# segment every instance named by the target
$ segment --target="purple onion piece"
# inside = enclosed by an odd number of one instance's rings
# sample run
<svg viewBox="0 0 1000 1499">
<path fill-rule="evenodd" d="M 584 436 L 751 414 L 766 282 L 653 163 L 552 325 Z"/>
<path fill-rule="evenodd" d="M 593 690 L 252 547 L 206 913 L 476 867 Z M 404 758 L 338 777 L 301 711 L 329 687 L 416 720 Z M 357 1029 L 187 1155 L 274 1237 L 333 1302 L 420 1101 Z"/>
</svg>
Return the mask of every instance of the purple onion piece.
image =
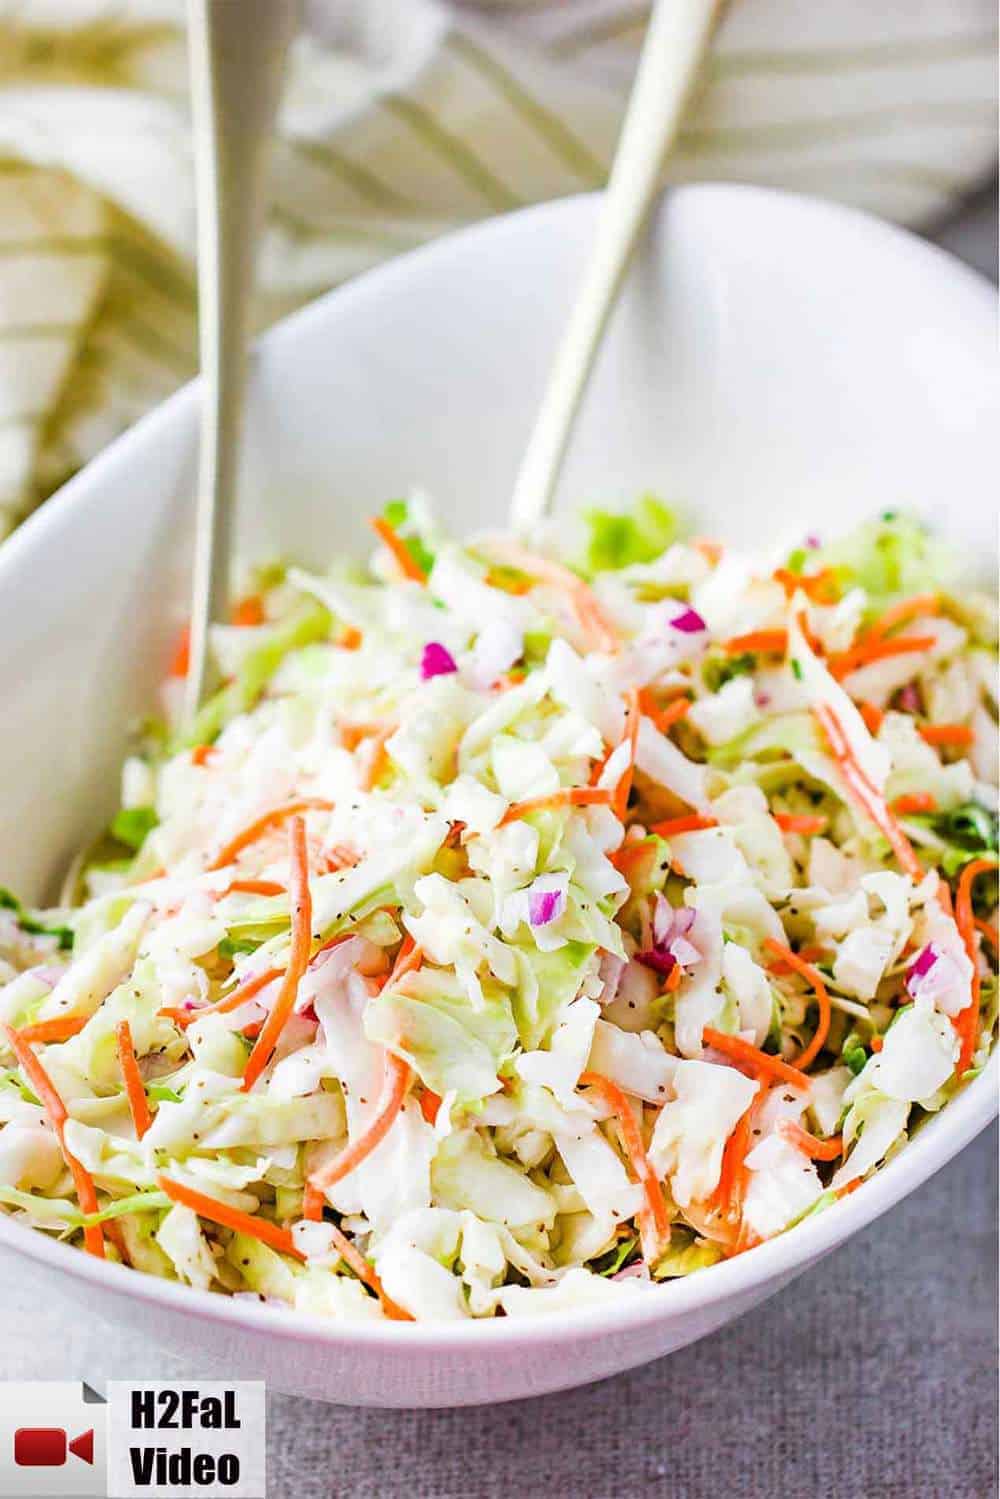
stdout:
<svg viewBox="0 0 1000 1499">
<path fill-rule="evenodd" d="M 421 678 L 425 681 L 441 675 L 455 673 L 457 668 L 454 658 L 444 645 L 438 642 L 433 641 L 427 643 L 423 650 L 420 669 Z"/>
<path fill-rule="evenodd" d="M 669 621 L 671 628 L 686 634 L 691 634 L 701 632 L 707 629 L 706 623 L 702 617 L 696 610 L 689 606 Z"/>
<path fill-rule="evenodd" d="M 544 926 L 559 918 L 565 908 L 565 894 L 561 889 L 544 891 L 535 891 L 530 894 L 528 904 L 529 922 L 532 927 Z"/>
<path fill-rule="evenodd" d="M 805 538 L 805 546 L 809 549 L 818 551 L 821 547 L 821 543 L 820 539 L 816 533 L 809 533 Z"/>
<path fill-rule="evenodd" d="M 919 985 L 919 981 L 934 967 L 938 960 L 938 953 L 933 944 L 929 942 L 919 953 L 907 971 L 905 982 L 907 990 L 912 996 Z"/>
<path fill-rule="evenodd" d="M 899 698 L 900 705 L 906 712 L 917 714 L 921 711 L 921 700 L 917 687 L 912 683 L 908 683 L 902 688 Z"/>
<path fill-rule="evenodd" d="M 672 953 L 654 948 L 635 953 L 636 960 L 642 965 L 651 969 L 665 977 L 669 976 L 677 964 Z"/>
</svg>

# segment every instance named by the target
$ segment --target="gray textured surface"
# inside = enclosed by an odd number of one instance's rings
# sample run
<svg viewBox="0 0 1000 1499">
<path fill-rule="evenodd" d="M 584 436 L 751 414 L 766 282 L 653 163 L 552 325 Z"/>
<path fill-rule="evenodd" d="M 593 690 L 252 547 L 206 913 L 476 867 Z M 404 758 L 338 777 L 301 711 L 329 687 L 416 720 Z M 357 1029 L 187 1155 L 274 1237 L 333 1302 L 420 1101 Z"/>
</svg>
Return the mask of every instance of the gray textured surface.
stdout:
<svg viewBox="0 0 1000 1499">
<path fill-rule="evenodd" d="M 691 1348 L 614 1380 L 541 1400 L 480 1409 L 427 1412 L 355 1411 L 279 1396 L 269 1399 L 269 1491 L 272 1499 L 541 1499 L 587 1494 L 592 1499 L 629 1499 L 648 1492 L 680 1499 L 903 1499 L 985 1499 L 997 1490 L 997 1133 L 993 1128 L 922 1189 L 771 1302 Z M 4 1257 L 0 1379 L 198 1376 L 135 1334 L 123 1332 L 113 1348 L 73 1302 L 28 1264 Z M 983 193 L 935 237 L 987 274 L 996 277 L 996 195 Z"/>
</svg>

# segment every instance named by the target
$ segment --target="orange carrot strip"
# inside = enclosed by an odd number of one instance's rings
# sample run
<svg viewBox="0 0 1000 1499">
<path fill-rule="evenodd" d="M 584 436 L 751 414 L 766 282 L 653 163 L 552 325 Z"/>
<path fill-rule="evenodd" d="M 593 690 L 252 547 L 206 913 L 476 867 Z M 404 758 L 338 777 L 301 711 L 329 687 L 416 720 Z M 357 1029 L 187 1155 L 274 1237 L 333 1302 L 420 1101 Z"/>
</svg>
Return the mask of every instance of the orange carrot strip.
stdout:
<svg viewBox="0 0 1000 1499">
<path fill-rule="evenodd" d="M 312 1173 L 309 1180 L 318 1190 L 324 1190 L 341 1180 L 360 1165 L 384 1139 L 401 1111 L 413 1074 L 408 1064 L 391 1052 L 385 1052 L 385 1084 L 376 1112 L 364 1131 L 339 1154 L 332 1162 Z"/>
<path fill-rule="evenodd" d="M 758 1070 L 755 1075 L 757 1090 L 747 1108 L 738 1120 L 725 1144 L 718 1183 L 708 1202 L 730 1217 L 740 1216 L 747 1175 L 745 1160 L 751 1148 L 752 1126 L 757 1107 L 767 1090 L 766 1077 Z"/>
<path fill-rule="evenodd" d="M 859 713 L 872 736 L 877 736 L 884 720 L 884 712 L 871 702 L 866 700 L 858 704 Z"/>
<path fill-rule="evenodd" d="M 42 1105 L 56 1135 L 65 1161 L 72 1174 L 81 1211 L 88 1215 L 100 1211 L 95 1184 L 89 1172 L 71 1153 L 65 1142 L 64 1126 L 69 1116 L 62 1099 L 41 1062 L 21 1035 L 5 1022 L 0 1022 L 0 1026 L 29 1084 Z M 105 1258 L 104 1237 L 100 1223 L 84 1228 L 84 1243 L 87 1251 L 96 1257 Z"/>
<path fill-rule="evenodd" d="M 863 1185 L 863 1181 L 861 1177 L 857 1177 L 835 1190 L 835 1195 L 837 1199 L 844 1197 L 851 1194 Z"/>
<path fill-rule="evenodd" d="M 204 767 L 205 765 L 215 752 L 214 746 L 207 744 L 199 744 L 192 749 L 191 754 L 191 764 L 198 767 Z"/>
<path fill-rule="evenodd" d="M 275 1002 L 249 1056 L 242 1083 L 242 1092 L 250 1090 L 269 1061 L 284 1027 L 293 1009 L 300 981 L 309 963 L 312 941 L 312 907 L 304 820 L 299 816 L 294 816 L 289 827 L 291 926 L 291 944 L 288 964 Z"/>
<path fill-rule="evenodd" d="M 660 709 L 648 689 L 640 689 L 640 704 L 642 711 L 661 733 L 667 733 L 672 726 L 686 715 L 692 705 L 692 700 L 685 696 L 677 697 Z"/>
<path fill-rule="evenodd" d="M 340 1257 L 354 1273 L 359 1280 L 375 1292 L 382 1304 L 386 1317 L 392 1320 L 413 1321 L 412 1316 L 401 1308 L 388 1297 L 375 1270 L 352 1243 L 335 1224 L 329 1222 L 325 1225 Z M 303 1194 L 303 1218 L 307 1221 L 323 1222 L 324 1195 L 307 1181 Z"/>
<path fill-rule="evenodd" d="M 774 579 L 782 585 L 787 597 L 791 598 L 797 591 L 801 591 L 814 602 L 821 604 L 835 603 L 840 593 L 833 568 L 824 568 L 815 574 L 801 575 L 781 567 L 773 572 Z"/>
<path fill-rule="evenodd" d="M 256 894 L 262 896 L 274 896 L 286 893 L 286 887 L 279 883 L 273 881 L 254 879 L 238 879 L 231 882 L 220 894 L 220 898 L 236 893 Z"/>
<path fill-rule="evenodd" d="M 718 822 L 714 817 L 697 814 L 690 814 L 661 821 L 652 825 L 650 831 L 657 836 L 667 839 L 673 836 L 696 831 L 707 830 L 718 826 Z"/>
<path fill-rule="evenodd" d="M 423 1116 L 427 1122 L 433 1126 L 436 1122 L 438 1112 L 442 1103 L 442 1097 L 431 1090 L 424 1088 L 419 1099 L 419 1103 Z"/>
<path fill-rule="evenodd" d="M 829 668 L 833 676 L 839 680 L 863 666 L 885 659 L 907 654 L 926 651 L 936 645 L 936 636 L 904 636 L 885 639 L 866 639 L 848 650 L 832 653 L 828 660 Z"/>
<path fill-rule="evenodd" d="M 704 1042 L 745 1066 L 751 1067 L 799 1088 L 808 1087 L 809 1082 L 800 1070 L 765 1052 L 738 1037 L 726 1034 L 707 1026 L 703 1030 Z"/>
<path fill-rule="evenodd" d="M 502 826 L 538 811 L 551 810 L 574 806 L 611 805 L 613 801 L 613 792 L 607 789 L 591 787 L 563 788 L 556 792 L 532 798 L 512 804 L 502 818 L 499 825 Z"/>
<path fill-rule="evenodd" d="M 196 1010 L 190 1011 L 167 1007 L 159 1010 L 158 1015 L 173 1019 L 181 1028 L 185 1028 L 196 1021 L 210 1014 L 220 1014 L 232 1012 L 253 997 L 270 983 L 282 976 L 282 969 L 270 968 L 248 979 L 229 994 L 215 1003 Z"/>
<path fill-rule="evenodd" d="M 771 629 L 755 631 L 731 638 L 724 642 L 723 648 L 727 654 L 736 655 L 748 653 L 772 653 L 783 654 L 787 651 L 788 639 L 787 631 L 782 629 Z"/>
<path fill-rule="evenodd" d="M 644 1259 L 650 1266 L 658 1259 L 668 1244 L 670 1237 L 670 1223 L 662 1191 L 649 1161 L 639 1127 L 626 1094 L 619 1086 L 600 1074 L 588 1071 L 581 1074 L 579 1084 L 592 1087 L 599 1093 L 605 1105 L 613 1111 L 620 1125 L 625 1146 L 633 1171 L 644 1192 L 646 1204 L 639 1214 L 640 1235 Z"/>
<path fill-rule="evenodd" d="M 970 1001 L 953 1021 L 960 1040 L 960 1052 L 955 1071 L 960 1075 L 968 1070 L 974 1054 L 979 1018 L 981 982 L 975 936 L 975 920 L 973 916 L 971 894 L 973 881 L 981 874 L 998 868 L 997 858 L 981 858 L 970 861 L 961 871 L 955 897 L 955 922 L 964 944 L 972 966 Z"/>
<path fill-rule="evenodd" d="M 613 808 L 618 819 L 625 822 L 628 809 L 628 800 L 632 785 L 641 715 L 638 690 L 632 688 L 626 692 L 626 728 L 624 742 L 628 743 L 629 755 L 629 762 L 619 781 L 614 794 Z"/>
<path fill-rule="evenodd" d="M 846 784 L 854 800 L 885 836 L 904 871 L 917 881 L 923 878 L 924 870 L 909 841 L 890 811 L 882 795 L 872 783 L 854 757 L 845 733 L 832 709 L 827 704 L 819 704 L 812 710 L 837 761 Z"/>
<path fill-rule="evenodd" d="M 567 567 L 538 555 L 514 542 L 490 543 L 501 560 L 522 572 L 565 592 L 581 629 L 595 650 L 611 654 L 620 649 L 621 641 L 617 630 L 586 583 Z"/>
<path fill-rule="evenodd" d="M 233 862 L 244 849 L 254 843 L 267 832 L 289 818 L 311 809 L 333 811 L 333 803 L 322 798 L 309 797 L 298 799 L 272 809 L 256 818 L 226 843 L 207 867 L 210 872 L 220 869 Z"/>
<path fill-rule="evenodd" d="M 778 1122 L 776 1132 L 789 1143 L 813 1160 L 830 1161 L 838 1159 L 843 1154 L 843 1144 L 842 1137 L 838 1135 L 822 1140 L 807 1132 L 796 1122 L 785 1119 Z"/>
<path fill-rule="evenodd" d="M 50 1044 L 63 1042 L 78 1034 L 88 1022 L 91 1017 L 78 1015 L 64 1015 L 21 1027 L 18 1032 L 23 1041 L 34 1044 Z"/>
<path fill-rule="evenodd" d="M 674 992 L 679 988 L 683 977 L 683 971 L 679 963 L 675 963 L 666 977 L 664 984 L 664 990 L 669 993 Z"/>
<path fill-rule="evenodd" d="M 369 760 L 360 780 L 361 790 L 371 791 L 381 775 L 387 761 L 386 742 L 395 731 L 394 726 L 386 726 L 378 730 L 371 738 L 371 750 Z"/>
<path fill-rule="evenodd" d="M 259 626 L 265 619 L 263 604 L 259 595 L 249 595 L 234 604 L 231 615 L 231 623 L 238 627 L 248 627 Z"/>
<path fill-rule="evenodd" d="M 776 811 L 773 816 L 781 831 L 789 834 L 816 835 L 821 834 L 826 828 L 828 819 L 823 815 L 790 814 Z"/>
<path fill-rule="evenodd" d="M 896 799 L 892 805 L 892 810 L 897 814 L 902 815 L 933 812 L 937 810 L 937 802 L 933 795 L 928 792 L 915 792 L 902 795 Z"/>
<path fill-rule="evenodd" d="M 354 651 L 360 648 L 363 640 L 362 632 L 357 627 L 350 625 L 345 625 L 336 642 L 339 648 L 350 651 Z"/>
<path fill-rule="evenodd" d="M 884 1037 L 877 1035 L 872 1038 L 872 1039 L 870 1048 L 873 1054 L 878 1054 L 884 1048 Z"/>
<path fill-rule="evenodd" d="M 814 990 L 818 1004 L 819 1016 L 816 1030 L 809 1044 L 795 1060 L 793 1065 L 802 1070 L 806 1069 L 822 1048 L 828 1034 L 831 1020 L 831 1008 L 828 993 L 821 975 L 815 968 L 785 945 L 768 936 L 763 942 L 766 947 L 810 983 Z"/>
<path fill-rule="evenodd" d="M 185 625 L 178 636 L 168 668 L 168 676 L 174 678 L 182 678 L 187 676 L 190 665 L 190 625 Z"/>
<path fill-rule="evenodd" d="M 137 1138 L 141 1140 L 153 1122 L 148 1100 L 136 1057 L 128 1019 L 123 1019 L 116 1025 L 116 1039 L 119 1062 L 131 1115 Z"/>
<path fill-rule="evenodd" d="M 864 633 L 863 639 L 882 639 L 893 629 L 921 615 L 935 615 L 940 612 L 941 604 L 939 596 L 934 593 L 928 593 L 900 601 L 885 611 L 872 622 Z"/>
<path fill-rule="evenodd" d="M 324 1195 L 307 1180 L 303 1189 L 302 1215 L 305 1220 L 318 1222 L 323 1220 Z"/>
<path fill-rule="evenodd" d="M 384 517 L 371 517 L 369 523 L 381 541 L 392 554 L 404 576 L 408 579 L 424 585 L 427 581 L 427 575 L 415 559 L 404 541 Z"/>
<path fill-rule="evenodd" d="M 161 1173 L 157 1178 L 158 1187 L 173 1201 L 192 1210 L 199 1216 L 219 1225 L 254 1238 L 275 1250 L 301 1260 L 306 1257 L 295 1246 L 291 1231 L 268 1220 L 252 1215 L 206 1195 Z"/>
<path fill-rule="evenodd" d="M 698 551 L 711 566 L 717 565 L 724 555 L 724 545 L 712 539 L 698 536 L 691 539 L 691 546 Z"/>
<path fill-rule="evenodd" d="M 920 736 L 931 746 L 967 747 L 974 742 L 974 732 L 970 726 L 959 723 L 925 724 L 919 728 Z"/>
</svg>

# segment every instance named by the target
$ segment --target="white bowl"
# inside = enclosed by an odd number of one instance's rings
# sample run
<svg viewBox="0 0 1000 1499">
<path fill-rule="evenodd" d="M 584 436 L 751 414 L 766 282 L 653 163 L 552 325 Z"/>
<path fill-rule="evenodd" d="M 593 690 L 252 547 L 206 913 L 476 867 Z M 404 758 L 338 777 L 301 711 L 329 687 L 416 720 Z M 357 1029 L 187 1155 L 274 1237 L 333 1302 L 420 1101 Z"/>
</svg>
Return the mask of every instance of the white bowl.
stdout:
<svg viewBox="0 0 1000 1499">
<path fill-rule="evenodd" d="M 890 506 L 922 512 L 981 560 L 992 554 L 994 437 L 1000 426 L 994 375 L 994 296 L 984 282 L 935 249 L 854 211 L 761 190 L 715 186 L 677 190 L 662 204 L 623 298 L 575 437 L 561 492 L 572 503 L 624 501 L 649 488 L 687 507 L 702 532 L 741 542 L 842 527 Z M 252 381 L 242 553 L 323 561 L 334 549 L 366 545 L 362 518 L 417 482 L 428 490 L 455 531 L 500 521 L 541 386 L 593 231 L 598 200 L 587 197 L 537 208 L 468 230 L 374 272 L 299 313 L 261 341 Z M 74 480 L 0 549 L 0 656 L 5 731 L 0 739 L 0 882 L 41 899 L 71 852 L 111 814 L 129 721 L 150 707 L 183 611 L 196 426 L 195 390 L 189 387 L 141 423 Z M 927 1178 L 980 1130 L 996 1110 L 997 1061 L 863 1189 L 790 1233 L 722 1265 L 615 1306 L 534 1319 L 419 1327 L 332 1325 L 192 1290 L 94 1260 L 0 1217 L 0 1243 L 77 1280 L 79 1297 L 114 1323 L 127 1322 L 230 1377 L 266 1377 L 275 1388 L 346 1403 L 420 1407 L 494 1401 L 571 1386 L 623 1370 L 691 1342 L 765 1298 Z"/>
</svg>

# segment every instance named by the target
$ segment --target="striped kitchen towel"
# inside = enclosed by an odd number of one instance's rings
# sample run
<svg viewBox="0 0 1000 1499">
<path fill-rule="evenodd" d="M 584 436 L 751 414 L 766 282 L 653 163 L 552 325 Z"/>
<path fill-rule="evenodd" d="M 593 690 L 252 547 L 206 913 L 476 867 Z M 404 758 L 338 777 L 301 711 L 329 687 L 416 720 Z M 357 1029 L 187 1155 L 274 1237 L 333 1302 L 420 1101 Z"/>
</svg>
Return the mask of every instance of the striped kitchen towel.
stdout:
<svg viewBox="0 0 1000 1499">
<path fill-rule="evenodd" d="M 0 535 L 110 439 L 194 372 L 196 339 L 192 163 L 182 0 L 0 0 Z M 314 0 L 292 55 L 273 162 L 257 312 L 260 327 L 348 277 L 456 226 L 539 200 L 599 187 L 605 180 L 650 8 L 639 0 Z M 996 144 L 996 12 L 992 0 L 731 0 L 665 177 L 671 181 L 723 179 L 783 186 L 855 203 L 903 222 L 920 223 L 939 215 L 991 170 Z"/>
</svg>

